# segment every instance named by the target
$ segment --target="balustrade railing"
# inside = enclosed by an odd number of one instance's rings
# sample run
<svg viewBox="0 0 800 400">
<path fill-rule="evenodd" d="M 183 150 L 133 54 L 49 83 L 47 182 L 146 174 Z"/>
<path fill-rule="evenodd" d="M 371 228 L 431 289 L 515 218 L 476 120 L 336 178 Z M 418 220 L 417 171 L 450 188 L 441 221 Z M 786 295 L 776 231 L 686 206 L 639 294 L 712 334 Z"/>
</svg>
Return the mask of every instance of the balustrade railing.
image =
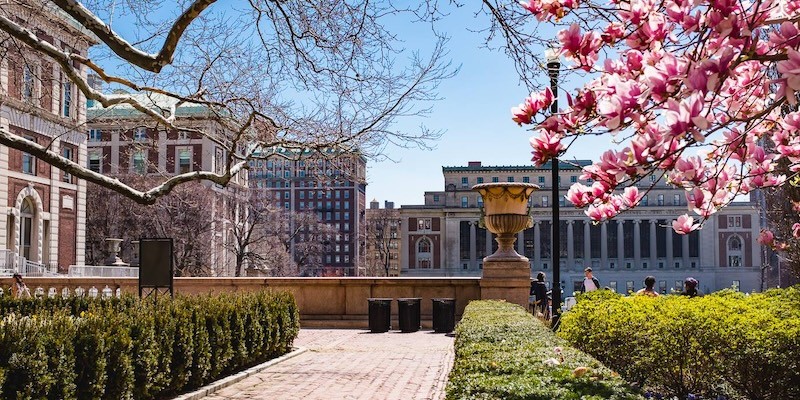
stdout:
<svg viewBox="0 0 800 400">
<path fill-rule="evenodd" d="M 71 265 L 68 271 L 68 276 L 75 277 L 139 277 L 139 267 L 99 266 Z"/>
</svg>

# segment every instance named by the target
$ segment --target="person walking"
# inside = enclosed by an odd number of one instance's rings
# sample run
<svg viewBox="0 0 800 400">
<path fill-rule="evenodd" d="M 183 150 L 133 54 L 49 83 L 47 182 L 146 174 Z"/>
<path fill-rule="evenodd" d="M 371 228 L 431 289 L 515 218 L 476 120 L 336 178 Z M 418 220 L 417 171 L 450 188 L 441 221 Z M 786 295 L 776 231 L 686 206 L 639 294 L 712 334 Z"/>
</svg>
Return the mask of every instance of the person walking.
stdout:
<svg viewBox="0 0 800 400">
<path fill-rule="evenodd" d="M 593 276 L 593 272 L 591 266 L 584 269 L 585 278 L 581 286 L 581 292 L 585 293 L 594 291 L 599 289 L 600 285 L 599 280 Z"/>
<path fill-rule="evenodd" d="M 636 292 L 636 295 L 646 295 L 652 297 L 659 297 L 659 293 L 654 290 L 654 285 L 656 282 L 656 278 L 653 276 L 647 276 L 644 281 L 645 287 Z"/>
<path fill-rule="evenodd" d="M 541 314 L 547 316 L 547 287 L 545 283 L 546 276 L 543 272 L 539 272 L 535 281 L 531 282 L 530 295 L 530 300 L 532 312 L 535 316 Z"/>
<path fill-rule="evenodd" d="M 15 298 L 31 298 L 31 294 L 26 284 L 25 284 L 21 275 L 16 272 L 13 276 L 14 282 L 11 288 L 12 296 Z"/>
</svg>

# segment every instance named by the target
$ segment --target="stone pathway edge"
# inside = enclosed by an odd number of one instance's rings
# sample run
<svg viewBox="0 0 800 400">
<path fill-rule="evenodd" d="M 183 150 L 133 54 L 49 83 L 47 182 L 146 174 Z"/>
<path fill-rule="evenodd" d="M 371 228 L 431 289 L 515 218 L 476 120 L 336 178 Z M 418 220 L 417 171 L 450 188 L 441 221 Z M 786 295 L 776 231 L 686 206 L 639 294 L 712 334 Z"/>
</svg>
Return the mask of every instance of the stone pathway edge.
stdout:
<svg viewBox="0 0 800 400">
<path fill-rule="evenodd" d="M 252 375 L 260 372 L 269 367 L 299 355 L 309 350 L 303 347 L 294 347 L 292 351 L 284 355 L 255 366 L 235 374 L 226 377 L 213 382 L 194 391 L 176 397 L 171 400 L 198 400 L 236 383 Z"/>
</svg>

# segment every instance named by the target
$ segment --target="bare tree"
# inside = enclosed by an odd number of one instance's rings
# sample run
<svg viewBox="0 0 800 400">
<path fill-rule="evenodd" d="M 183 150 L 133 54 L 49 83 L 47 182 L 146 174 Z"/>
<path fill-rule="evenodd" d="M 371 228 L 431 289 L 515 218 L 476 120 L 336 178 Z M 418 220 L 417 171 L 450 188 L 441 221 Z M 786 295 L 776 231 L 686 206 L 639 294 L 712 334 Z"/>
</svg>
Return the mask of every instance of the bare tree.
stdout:
<svg viewBox="0 0 800 400">
<path fill-rule="evenodd" d="M 445 38 L 440 36 L 427 58 L 405 50 L 383 23 L 399 15 L 422 16 L 421 8 L 403 9 L 385 3 L 356 1 L 321 2 L 250 0 L 242 7 L 215 6 L 215 0 L 188 0 L 184 9 L 173 9 L 157 0 L 120 1 L 116 0 L 11 0 L 0 5 L 0 31 L 4 57 L 16 63 L 42 62 L 55 63 L 64 77 L 75 84 L 82 97 L 109 107 L 128 107 L 148 118 L 150 127 L 203 134 L 225 150 L 224 168 L 178 174 L 142 190 L 94 171 L 20 135 L 0 130 L 0 144 L 24 151 L 75 176 L 113 190 L 141 204 L 151 204 L 181 183 L 205 179 L 224 186 L 240 171 L 246 168 L 255 148 L 278 146 L 301 149 L 345 148 L 375 155 L 388 143 L 404 146 L 424 146 L 440 134 L 423 129 L 418 133 L 394 131 L 391 124 L 397 117 L 426 114 L 439 82 L 455 73 L 445 60 Z M 207 129 L 176 125 L 174 110 L 154 107 L 140 98 L 162 96 L 204 108 L 224 129 Z M 35 26 L 43 20 L 69 24 L 81 32 L 73 46 L 57 45 Z M 112 88 L 125 89 L 130 94 L 102 92 L 88 83 L 87 71 Z M 85 49 L 91 40 L 97 42 L 88 53 L 73 49 Z M 124 37 L 113 24 L 133 33 Z"/>
<path fill-rule="evenodd" d="M 366 252 L 365 256 L 366 262 L 366 274 L 369 276 L 390 276 L 390 271 L 394 257 L 398 255 L 398 250 L 400 242 L 400 221 L 398 209 L 373 209 L 367 210 L 366 245 Z"/>
</svg>

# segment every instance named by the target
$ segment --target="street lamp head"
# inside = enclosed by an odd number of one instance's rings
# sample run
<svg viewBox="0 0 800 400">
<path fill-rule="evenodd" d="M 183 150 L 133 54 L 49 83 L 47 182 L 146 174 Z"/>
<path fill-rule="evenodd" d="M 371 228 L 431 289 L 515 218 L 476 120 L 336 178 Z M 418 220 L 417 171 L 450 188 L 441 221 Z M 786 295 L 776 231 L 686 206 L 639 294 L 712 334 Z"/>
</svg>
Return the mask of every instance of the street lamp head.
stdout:
<svg viewBox="0 0 800 400">
<path fill-rule="evenodd" d="M 545 56 L 547 64 L 548 73 L 550 77 L 554 79 L 558 77 L 560 69 L 561 64 L 560 59 L 560 50 L 557 46 L 553 44 L 548 47 L 545 51 Z"/>
</svg>

